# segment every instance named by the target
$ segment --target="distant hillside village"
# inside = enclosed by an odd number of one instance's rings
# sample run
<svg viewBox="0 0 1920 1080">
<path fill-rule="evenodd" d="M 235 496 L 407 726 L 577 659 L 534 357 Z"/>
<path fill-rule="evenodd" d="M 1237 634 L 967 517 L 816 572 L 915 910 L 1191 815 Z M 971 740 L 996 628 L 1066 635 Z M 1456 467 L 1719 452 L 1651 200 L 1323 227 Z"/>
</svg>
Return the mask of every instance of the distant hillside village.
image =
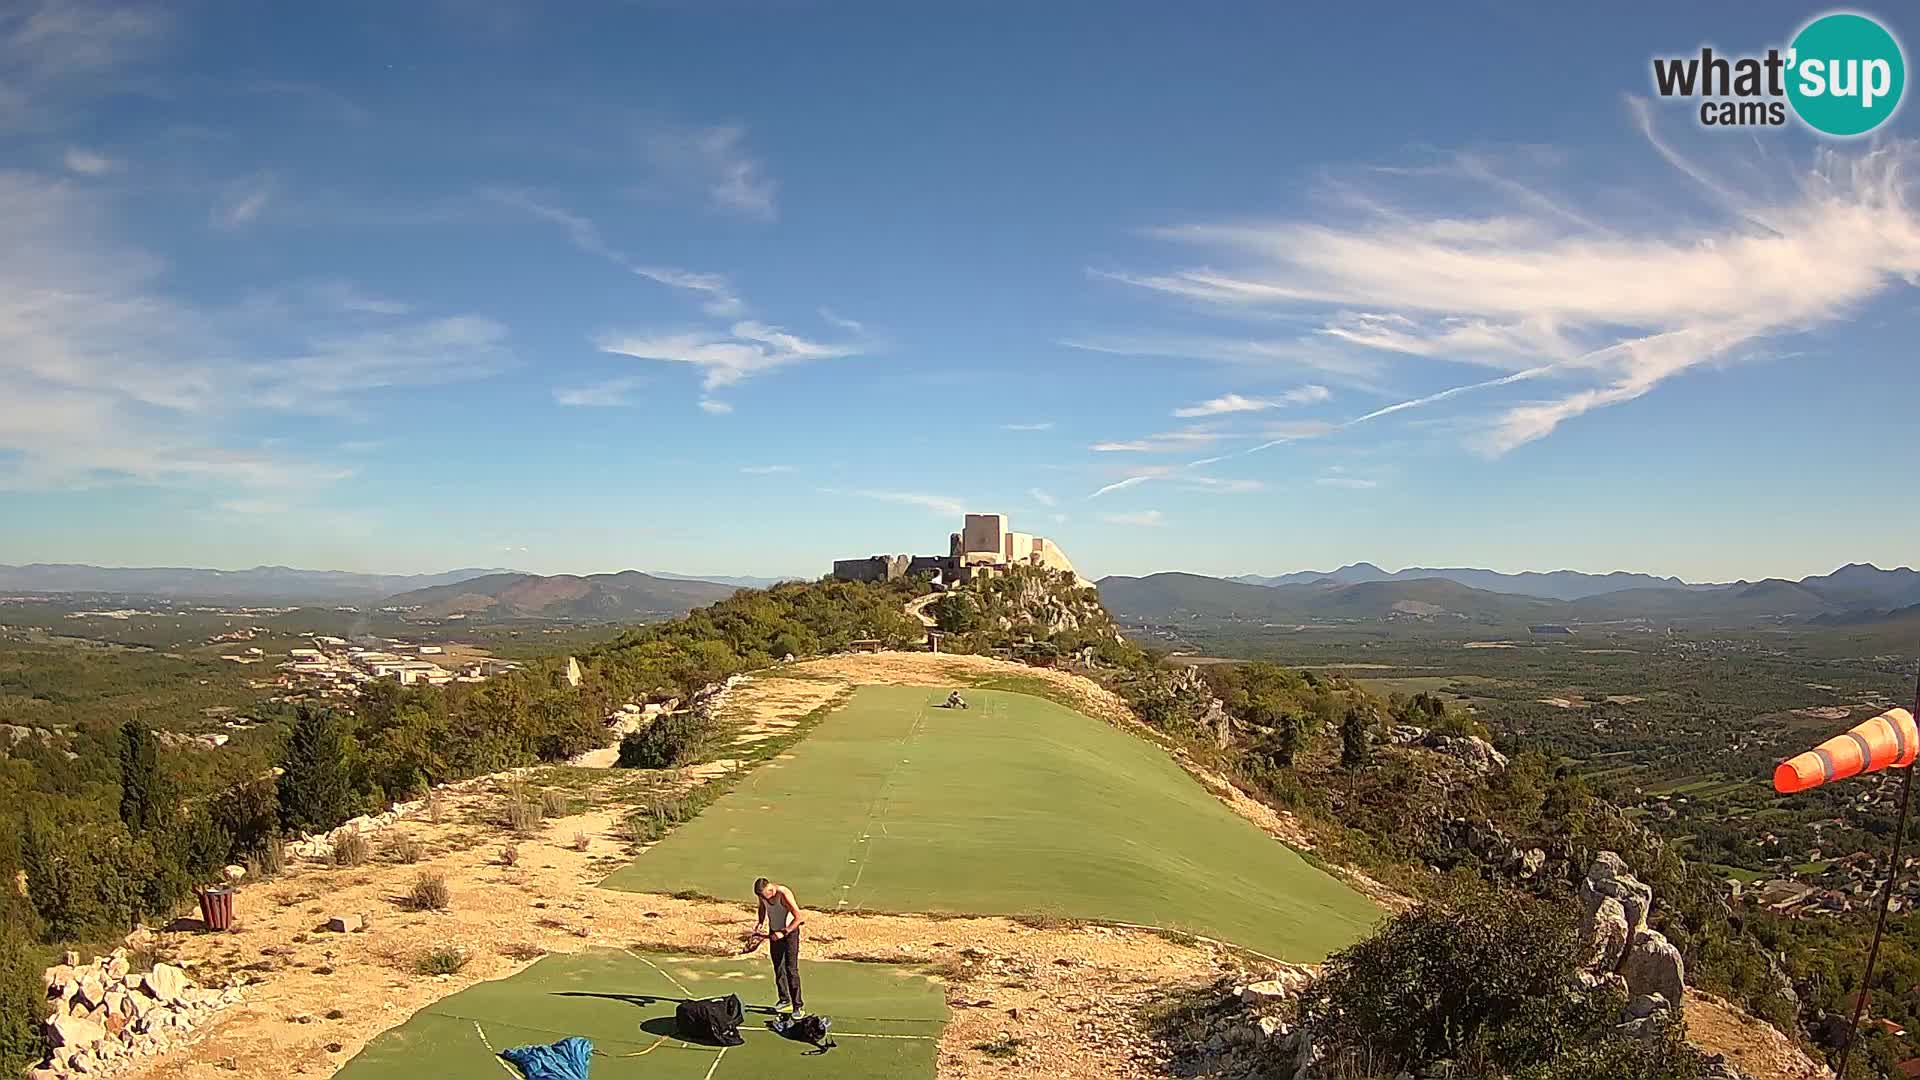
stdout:
<svg viewBox="0 0 1920 1080">
<path fill-rule="evenodd" d="M 996 513 L 965 514 L 963 530 L 950 534 L 948 555 L 881 554 L 834 561 L 833 577 L 840 580 L 866 582 L 890 582 L 914 576 L 929 576 L 939 585 L 952 586 L 1001 574 L 1016 566 L 1036 566 L 1073 574 L 1084 584 L 1092 584 L 1080 576 L 1059 546 L 1045 537 L 1010 530 L 1008 515 Z"/>
</svg>

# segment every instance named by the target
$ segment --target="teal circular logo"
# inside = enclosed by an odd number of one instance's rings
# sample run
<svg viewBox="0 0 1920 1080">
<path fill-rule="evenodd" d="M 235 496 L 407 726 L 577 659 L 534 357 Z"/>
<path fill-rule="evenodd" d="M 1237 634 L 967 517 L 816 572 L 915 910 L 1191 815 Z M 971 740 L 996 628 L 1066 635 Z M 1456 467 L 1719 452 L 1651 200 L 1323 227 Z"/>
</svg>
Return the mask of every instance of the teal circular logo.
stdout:
<svg viewBox="0 0 1920 1080">
<path fill-rule="evenodd" d="M 1899 44 L 1887 30 L 1871 18 L 1853 13 L 1832 13 L 1813 20 L 1790 43 L 1788 97 L 1796 114 L 1813 129 L 1832 136 L 1854 136 L 1869 132 L 1887 120 L 1898 107 L 1904 88 L 1904 60 Z"/>
</svg>

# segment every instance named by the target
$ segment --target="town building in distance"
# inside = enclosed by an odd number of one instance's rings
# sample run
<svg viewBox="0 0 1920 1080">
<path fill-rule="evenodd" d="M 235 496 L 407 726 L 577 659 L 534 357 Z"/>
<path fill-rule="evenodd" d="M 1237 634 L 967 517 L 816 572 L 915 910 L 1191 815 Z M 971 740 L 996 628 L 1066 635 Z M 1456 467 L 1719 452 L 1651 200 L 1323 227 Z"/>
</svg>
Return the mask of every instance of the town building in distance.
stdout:
<svg viewBox="0 0 1920 1080">
<path fill-rule="evenodd" d="M 1003 573 L 1016 566 L 1037 566 L 1079 576 L 1059 545 L 1044 537 L 1012 531 L 1005 513 L 966 514 L 962 530 L 949 535 L 949 553 L 943 556 L 895 554 L 834 561 L 833 576 L 841 580 L 873 582 L 889 581 L 925 574 L 948 586 Z"/>
</svg>

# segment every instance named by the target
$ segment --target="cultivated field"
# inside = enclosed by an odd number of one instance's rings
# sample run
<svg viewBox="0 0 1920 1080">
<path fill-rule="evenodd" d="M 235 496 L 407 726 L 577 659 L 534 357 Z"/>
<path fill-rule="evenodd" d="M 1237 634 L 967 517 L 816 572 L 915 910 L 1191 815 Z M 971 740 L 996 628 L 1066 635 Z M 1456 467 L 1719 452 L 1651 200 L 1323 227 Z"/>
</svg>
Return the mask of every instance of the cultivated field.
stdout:
<svg viewBox="0 0 1920 1080">
<path fill-rule="evenodd" d="M 763 874 L 790 885 L 805 907 L 945 914 L 1009 914 L 1136 923 L 1222 939 L 1289 961 L 1315 961 L 1360 937 L 1381 914 L 1370 902 L 1221 805 L 1156 746 L 1040 697 L 982 690 L 969 691 L 970 710 L 939 709 L 944 689 L 868 686 L 792 751 L 750 773 L 740 786 L 605 882 L 608 887 L 643 892 L 684 891 L 748 901 L 752 879 Z"/>
</svg>

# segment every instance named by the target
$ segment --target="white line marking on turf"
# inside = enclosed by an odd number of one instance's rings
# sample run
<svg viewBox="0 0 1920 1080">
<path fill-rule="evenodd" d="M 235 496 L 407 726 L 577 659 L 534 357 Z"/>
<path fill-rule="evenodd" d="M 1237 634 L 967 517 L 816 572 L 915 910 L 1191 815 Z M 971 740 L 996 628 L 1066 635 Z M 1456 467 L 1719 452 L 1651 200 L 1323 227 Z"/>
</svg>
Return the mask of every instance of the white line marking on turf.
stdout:
<svg viewBox="0 0 1920 1080">
<path fill-rule="evenodd" d="M 631 950 L 623 949 L 622 951 L 631 957 L 639 960 L 665 977 L 677 989 L 683 994 L 692 997 L 691 991 L 677 980 L 672 974 L 645 957 Z"/>
<path fill-rule="evenodd" d="M 728 1048 L 723 1048 L 714 1060 L 707 1073 L 705 1080 L 711 1080 L 718 1066 L 723 1059 Z"/>
<path fill-rule="evenodd" d="M 522 1074 L 499 1056 L 492 1046 L 478 1020 L 474 1020 L 473 1025 L 476 1033 L 496 1063 L 511 1076 L 519 1080 Z"/>
</svg>

